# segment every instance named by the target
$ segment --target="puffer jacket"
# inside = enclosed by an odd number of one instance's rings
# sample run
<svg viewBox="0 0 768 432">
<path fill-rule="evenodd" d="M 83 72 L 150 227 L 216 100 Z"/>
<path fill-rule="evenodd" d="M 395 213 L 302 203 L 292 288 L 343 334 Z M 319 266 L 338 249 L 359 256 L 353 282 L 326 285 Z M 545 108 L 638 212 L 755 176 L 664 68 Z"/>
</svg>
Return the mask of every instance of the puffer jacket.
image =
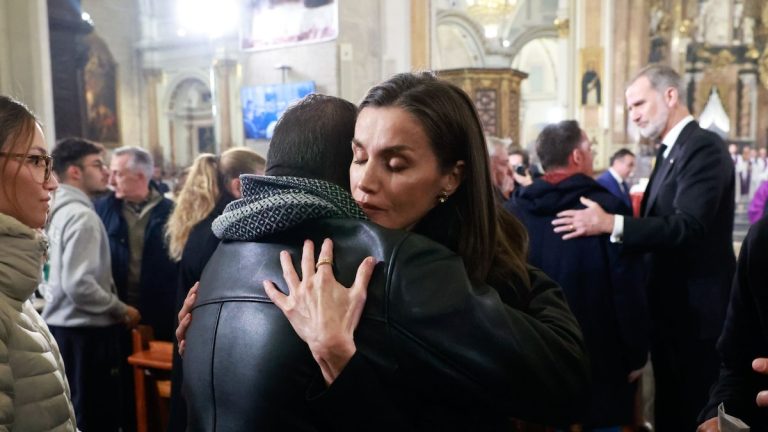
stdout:
<svg viewBox="0 0 768 432">
<path fill-rule="evenodd" d="M 558 286 L 537 269 L 529 268 L 532 289 L 523 309 L 509 306 L 501 298 L 512 296 L 513 287 L 491 287 L 470 283 L 460 256 L 418 234 L 385 229 L 364 220 L 346 205 L 343 191 L 323 194 L 321 188 L 291 180 L 242 177 L 244 199 L 233 202 L 214 224 L 214 232 L 227 238 L 255 241 L 224 241 L 206 265 L 187 338 L 184 373 L 197 379 L 184 382 L 191 431 L 226 431 L 269 430 L 302 431 L 329 430 L 511 430 L 508 417 L 553 424 L 566 424 L 578 416 L 588 385 L 587 361 L 581 334 Z M 358 352 L 331 387 L 326 390 L 317 366 L 306 344 L 297 336 L 281 312 L 264 293 L 262 280 L 271 280 L 286 294 L 279 258 L 280 250 L 289 250 L 296 264 L 305 238 L 319 244 L 327 237 L 334 239 L 334 275 L 342 285 L 351 286 L 358 265 L 367 255 L 379 262 L 369 284 L 365 309 L 355 335 Z"/>
<path fill-rule="evenodd" d="M 28 301 L 38 284 L 47 243 L 41 233 L 31 229 L 9 216 L 0 213 L 0 431 L 47 432 L 76 431 L 76 422 L 65 375 L 63 362 L 56 343 L 43 320 Z"/>
</svg>

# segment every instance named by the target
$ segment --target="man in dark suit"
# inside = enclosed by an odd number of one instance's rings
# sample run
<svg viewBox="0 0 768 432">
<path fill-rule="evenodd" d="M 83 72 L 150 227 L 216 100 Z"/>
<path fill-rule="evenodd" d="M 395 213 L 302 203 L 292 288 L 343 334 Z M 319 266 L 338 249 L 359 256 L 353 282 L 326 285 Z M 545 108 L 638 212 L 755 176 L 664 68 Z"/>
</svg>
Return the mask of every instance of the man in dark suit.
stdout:
<svg viewBox="0 0 768 432">
<path fill-rule="evenodd" d="M 630 150 L 622 148 L 610 157 L 610 168 L 597 177 L 596 181 L 615 196 L 621 199 L 628 208 L 632 208 L 631 198 L 629 192 L 629 186 L 626 181 L 633 172 L 635 165 L 635 156 Z"/>
<path fill-rule="evenodd" d="M 595 202 L 581 198 L 587 209 L 562 211 L 554 222 L 555 232 L 564 233 L 564 240 L 581 236 L 610 233 L 612 241 L 622 242 L 626 248 L 647 251 L 650 267 L 648 297 L 652 323 L 651 350 L 656 386 L 655 414 L 657 432 L 695 430 L 697 414 L 705 405 L 710 387 L 717 378 L 719 362 L 715 344 L 723 324 L 735 265 L 732 238 L 734 207 L 734 169 L 723 142 L 718 136 L 699 127 L 685 105 L 685 85 L 680 76 L 668 66 L 652 65 L 642 69 L 631 82 L 625 93 L 630 116 L 644 137 L 661 141 L 655 165 L 641 207 L 641 218 L 608 214 Z"/>
</svg>

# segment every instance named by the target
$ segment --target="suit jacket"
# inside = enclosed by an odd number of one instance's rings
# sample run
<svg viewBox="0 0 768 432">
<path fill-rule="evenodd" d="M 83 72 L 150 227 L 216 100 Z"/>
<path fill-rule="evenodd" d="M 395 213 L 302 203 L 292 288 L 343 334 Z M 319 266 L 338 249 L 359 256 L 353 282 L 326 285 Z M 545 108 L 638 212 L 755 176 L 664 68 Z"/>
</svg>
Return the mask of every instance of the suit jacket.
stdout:
<svg viewBox="0 0 768 432">
<path fill-rule="evenodd" d="M 768 272 L 764 271 L 768 256 L 768 218 L 764 218 L 752 226 L 742 245 L 727 317 L 722 334 L 718 342 L 718 350 L 721 360 L 720 376 L 711 393 L 709 403 L 702 412 L 699 419 L 702 422 L 717 415 L 717 407 L 722 401 L 727 412 L 742 419 L 754 430 L 768 430 L 768 411 L 756 405 L 755 398 L 758 392 L 768 388 L 768 376 L 752 371 L 751 364 L 754 358 L 768 356 L 768 323 L 765 319 L 768 314 Z"/>
<path fill-rule="evenodd" d="M 680 336 L 701 339 L 716 339 L 722 329 L 735 265 L 732 237 L 734 212 L 734 168 L 723 141 L 716 135 L 699 127 L 698 123 L 692 122 L 683 128 L 674 146 L 651 178 L 641 206 L 642 218 L 625 218 L 623 241 L 626 247 L 650 251 L 649 300 L 652 322 L 652 333 L 668 339 Z"/>
<path fill-rule="evenodd" d="M 632 204 L 630 195 L 628 190 L 622 192 L 620 184 L 616 180 L 607 169 L 606 171 L 596 178 L 596 181 L 614 195 L 622 200 L 626 206 L 632 209 Z"/>
</svg>

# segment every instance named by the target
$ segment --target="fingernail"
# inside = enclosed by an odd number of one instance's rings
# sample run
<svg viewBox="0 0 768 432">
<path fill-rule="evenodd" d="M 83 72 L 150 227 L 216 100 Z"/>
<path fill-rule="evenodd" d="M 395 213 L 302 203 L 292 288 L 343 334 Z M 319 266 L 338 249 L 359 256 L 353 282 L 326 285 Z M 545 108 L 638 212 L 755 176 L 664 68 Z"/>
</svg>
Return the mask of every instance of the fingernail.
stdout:
<svg viewBox="0 0 768 432">
<path fill-rule="evenodd" d="M 759 359 L 755 359 L 752 363 L 753 370 L 760 371 L 764 371 L 765 369 L 765 362 Z"/>
<path fill-rule="evenodd" d="M 375 264 L 375 261 L 373 257 L 370 256 L 366 258 L 366 262 L 369 264 Z"/>
</svg>

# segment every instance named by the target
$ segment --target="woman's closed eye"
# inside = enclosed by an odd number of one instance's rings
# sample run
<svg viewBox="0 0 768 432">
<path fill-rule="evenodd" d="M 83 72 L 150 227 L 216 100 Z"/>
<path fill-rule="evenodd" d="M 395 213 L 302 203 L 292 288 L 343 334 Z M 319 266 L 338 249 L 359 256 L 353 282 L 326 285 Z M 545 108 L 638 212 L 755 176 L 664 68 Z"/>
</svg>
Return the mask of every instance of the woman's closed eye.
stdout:
<svg viewBox="0 0 768 432">
<path fill-rule="evenodd" d="M 404 170 L 409 167 L 408 166 L 406 162 L 399 158 L 392 158 L 387 164 L 387 168 L 392 172 L 399 172 Z"/>
</svg>

